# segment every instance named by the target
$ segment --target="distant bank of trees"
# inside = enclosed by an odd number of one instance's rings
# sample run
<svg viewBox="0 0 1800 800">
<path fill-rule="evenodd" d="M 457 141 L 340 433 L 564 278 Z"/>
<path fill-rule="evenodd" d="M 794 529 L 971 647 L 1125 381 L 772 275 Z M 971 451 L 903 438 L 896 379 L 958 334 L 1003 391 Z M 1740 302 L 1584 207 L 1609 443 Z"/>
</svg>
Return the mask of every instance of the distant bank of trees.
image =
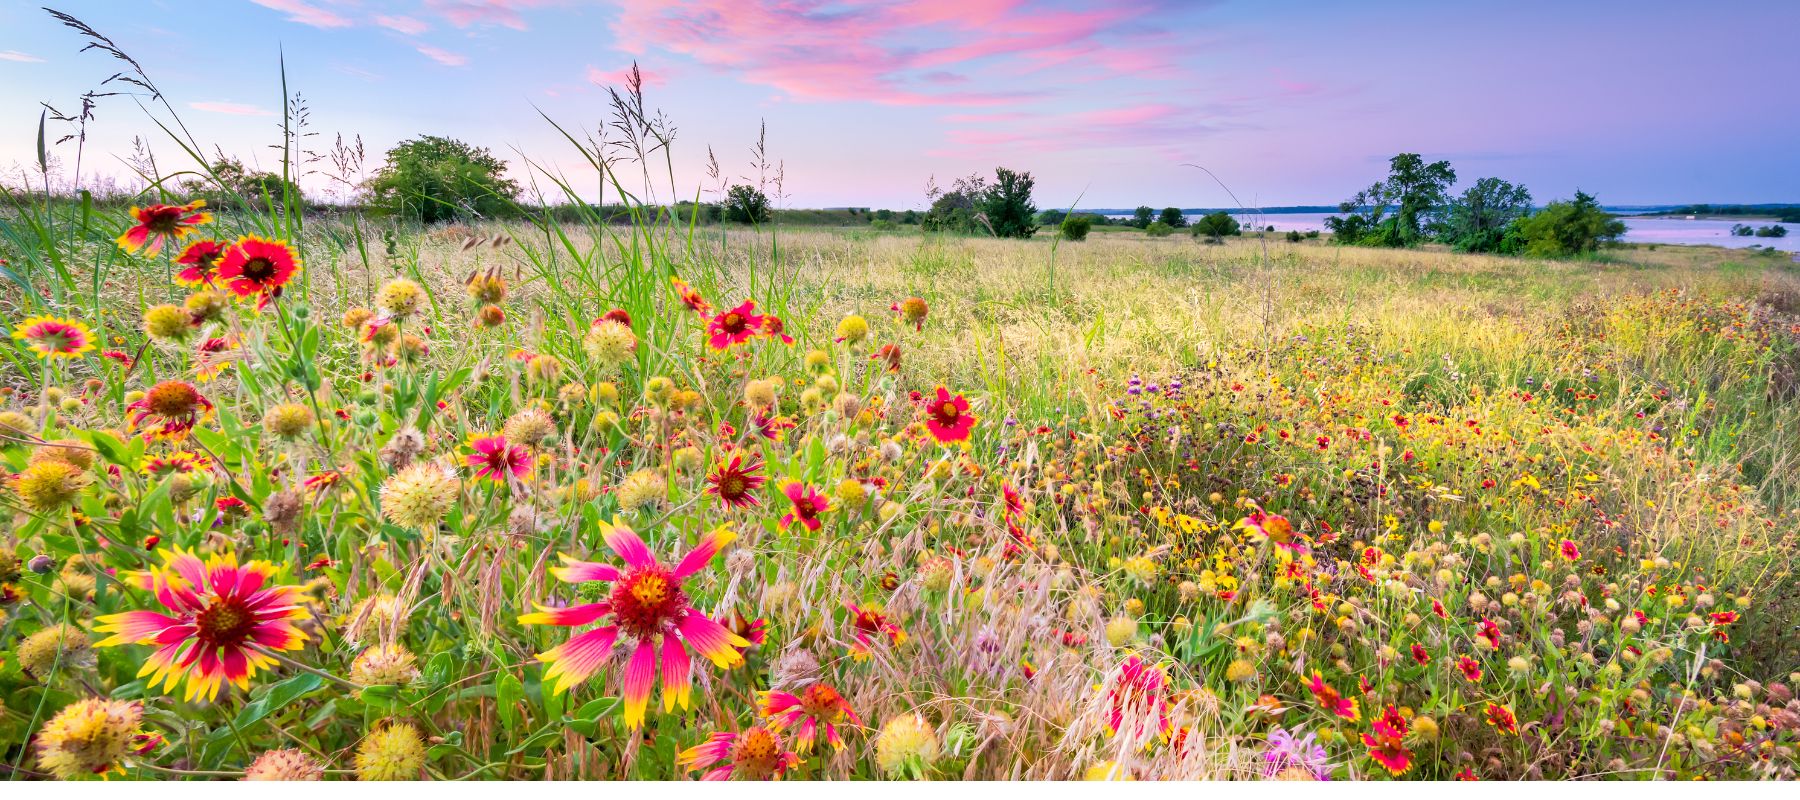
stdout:
<svg viewBox="0 0 1800 800">
<path fill-rule="evenodd" d="M 1389 175 L 1339 205 L 1340 215 L 1328 217 L 1324 222 L 1339 243 L 1381 247 L 1407 247 L 1430 241 L 1446 243 L 1457 251 L 1555 257 L 1585 254 L 1616 241 L 1625 231 L 1625 224 L 1601 208 L 1594 197 L 1578 190 L 1573 200 L 1553 202 L 1533 212 L 1531 195 L 1526 188 L 1495 177 L 1480 178 L 1460 194 L 1451 194 L 1458 175 L 1448 161 L 1427 162 L 1417 153 L 1402 153 L 1389 160 Z"/>
</svg>

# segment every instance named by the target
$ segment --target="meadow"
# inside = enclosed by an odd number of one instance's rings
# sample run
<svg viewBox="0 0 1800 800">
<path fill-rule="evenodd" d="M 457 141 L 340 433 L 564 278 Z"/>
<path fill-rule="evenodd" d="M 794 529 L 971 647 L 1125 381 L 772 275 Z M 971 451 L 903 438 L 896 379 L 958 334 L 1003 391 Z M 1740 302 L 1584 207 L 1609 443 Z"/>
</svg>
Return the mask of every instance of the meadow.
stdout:
<svg viewBox="0 0 1800 800">
<path fill-rule="evenodd" d="M 1797 729 L 1794 553 L 1800 436 L 1800 273 L 1786 260 L 1703 248 L 1621 249 L 1591 260 L 1550 261 L 1244 239 L 1221 245 L 1106 231 L 1078 243 L 808 228 L 694 227 L 642 206 L 629 221 L 534 218 L 422 228 L 382 219 L 217 212 L 176 204 L 145 213 L 41 203 L 19 194 L 0 228 L 8 330 L 3 392 L 6 534 L 0 535 L 0 754 L 12 778 L 493 779 L 941 779 L 1794 778 Z"/>
</svg>

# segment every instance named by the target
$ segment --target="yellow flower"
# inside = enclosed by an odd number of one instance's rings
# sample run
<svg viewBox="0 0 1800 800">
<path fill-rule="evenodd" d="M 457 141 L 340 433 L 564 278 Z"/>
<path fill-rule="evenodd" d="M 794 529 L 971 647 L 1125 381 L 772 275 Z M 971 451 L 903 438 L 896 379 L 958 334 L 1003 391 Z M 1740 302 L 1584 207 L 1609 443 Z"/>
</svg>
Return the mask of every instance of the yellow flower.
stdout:
<svg viewBox="0 0 1800 800">
<path fill-rule="evenodd" d="M 44 725 L 37 738 L 38 765 L 63 780 L 104 773 L 118 766 L 119 761 L 129 753 L 133 737 L 138 733 L 142 717 L 141 703 L 91 697 L 66 706 Z"/>
<path fill-rule="evenodd" d="M 895 717 L 885 724 L 878 736 L 876 744 L 876 763 L 885 774 L 898 777 L 909 774 L 921 777 L 939 757 L 939 745 L 935 731 L 920 714 L 913 712 Z"/>
<path fill-rule="evenodd" d="M 416 727 L 409 723 L 390 723 L 367 736 L 359 746 L 354 759 L 358 779 L 368 781 L 417 780 L 424 764 L 426 755 L 424 744 Z"/>
</svg>

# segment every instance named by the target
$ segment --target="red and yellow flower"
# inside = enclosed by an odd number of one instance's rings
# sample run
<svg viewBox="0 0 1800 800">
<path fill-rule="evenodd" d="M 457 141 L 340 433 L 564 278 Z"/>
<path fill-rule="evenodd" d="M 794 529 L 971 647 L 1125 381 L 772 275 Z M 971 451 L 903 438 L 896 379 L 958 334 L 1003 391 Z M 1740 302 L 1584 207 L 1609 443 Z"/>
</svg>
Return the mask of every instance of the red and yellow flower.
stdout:
<svg viewBox="0 0 1800 800">
<path fill-rule="evenodd" d="M 765 332 L 765 317 L 755 313 L 755 302 L 747 300 L 739 306 L 722 312 L 709 321 L 707 331 L 709 344 L 713 349 L 723 351 Z"/>
<path fill-rule="evenodd" d="M 300 269 L 300 259 L 285 242 L 261 238 L 253 235 L 240 238 L 228 248 L 219 263 L 217 277 L 233 293 L 241 298 L 258 297 L 258 308 L 267 304 L 269 300 L 280 295 L 281 290 Z"/>
<path fill-rule="evenodd" d="M 531 456 L 528 448 L 519 444 L 509 444 L 503 435 L 473 437 L 468 445 L 473 452 L 466 457 L 466 464 L 475 470 L 474 477 L 501 483 L 507 482 L 509 476 L 523 479 L 529 476 L 531 471 Z"/>
<path fill-rule="evenodd" d="M 719 498 L 725 508 L 747 508 L 761 505 L 755 493 L 764 483 L 766 478 L 757 472 L 764 466 L 758 457 L 751 455 L 747 463 L 743 454 L 734 455 L 729 462 L 721 460 L 707 477 L 707 481 L 710 485 L 706 492 Z"/>
<path fill-rule="evenodd" d="M 1406 728 L 1405 720 L 1390 706 L 1389 711 L 1373 723 L 1372 732 L 1363 734 L 1362 740 L 1368 750 L 1369 756 L 1395 777 L 1405 774 L 1412 765 L 1413 753 L 1405 746 L 1404 739 Z"/>
<path fill-rule="evenodd" d="M 183 265 L 183 269 L 176 273 L 174 278 L 177 283 L 192 287 L 210 286 L 217 275 L 218 262 L 224 257 L 226 250 L 225 246 L 219 242 L 208 239 L 197 241 L 189 245 L 174 262 L 179 265 Z"/>
<path fill-rule="evenodd" d="M 677 757 L 676 764 L 686 770 L 709 770 L 702 775 L 702 781 L 745 780 L 776 780 L 801 762 L 798 754 L 784 750 L 779 731 L 768 726 L 754 726 L 737 733 L 715 732 L 706 742 L 681 752 Z"/>
<path fill-rule="evenodd" d="M 829 510 L 829 500 L 817 489 L 806 485 L 798 481 L 789 481 L 782 486 L 783 493 L 790 501 L 791 511 L 780 519 L 780 524 L 785 527 L 798 523 L 803 525 L 810 531 L 820 530 L 822 523 L 818 516 Z"/>
<path fill-rule="evenodd" d="M 298 585 L 274 585 L 278 567 L 262 560 L 240 565 L 234 553 L 213 554 L 204 561 L 194 554 L 179 550 L 162 550 L 163 566 L 128 575 L 128 583 L 151 592 L 168 614 L 144 609 L 99 617 L 97 631 L 113 634 L 95 645 L 104 647 L 132 643 L 158 646 L 137 674 L 151 676 L 147 686 L 170 693 L 185 680 L 185 699 L 214 699 L 227 680 L 242 691 L 259 670 L 273 669 L 277 662 L 270 652 L 302 649 L 308 637 L 295 623 L 310 618 Z"/>
<path fill-rule="evenodd" d="M 853 603 L 846 603 L 846 607 L 851 613 L 851 631 L 854 640 L 848 649 L 855 660 L 862 660 L 869 657 L 873 643 L 878 636 L 885 636 L 893 647 L 898 647 L 906 641 L 908 635 L 899 625 L 895 623 L 879 608 L 862 608 Z"/>
<path fill-rule="evenodd" d="M 970 405 L 962 394 L 951 395 L 946 387 L 940 386 L 936 390 L 936 396 L 925 403 L 925 426 L 934 439 L 941 444 L 969 440 L 976 418 L 969 413 Z"/>
<path fill-rule="evenodd" d="M 21 341 L 40 358 L 44 360 L 76 358 L 97 348 L 89 328 L 83 323 L 73 319 L 45 316 L 34 316 L 16 324 L 10 338 Z"/>
<path fill-rule="evenodd" d="M 126 406 L 126 410 L 134 412 L 128 419 L 128 427 L 133 430 L 143 428 L 147 436 L 174 439 L 180 438 L 197 425 L 201 417 L 214 409 L 213 404 L 191 384 L 183 381 L 170 380 L 155 384 L 142 398 Z"/>
<path fill-rule="evenodd" d="M 136 252 L 142 248 L 147 255 L 155 255 L 162 247 L 166 238 L 183 239 L 192 233 L 195 227 L 213 221 L 211 214 L 199 210 L 206 205 L 205 200 L 196 200 L 184 205 L 153 204 L 145 207 L 132 206 L 129 213 L 138 222 L 115 240 L 126 252 Z"/>
<path fill-rule="evenodd" d="M 820 731 L 834 749 L 843 749 L 844 743 L 837 727 L 847 721 L 860 726 L 864 725 L 846 699 L 830 684 L 814 683 L 797 695 L 785 691 L 771 690 L 763 693 L 760 711 L 774 730 L 781 731 L 797 725 L 795 736 L 797 750 L 802 753 L 809 752 Z"/>
<path fill-rule="evenodd" d="M 1331 714 L 1350 721 L 1356 721 L 1360 718 L 1356 699 L 1344 696 L 1324 681 L 1321 673 L 1316 671 L 1312 674 L 1309 688 L 1320 708 Z"/>
<path fill-rule="evenodd" d="M 1489 702 L 1485 706 L 1485 720 L 1501 734 L 1518 734 L 1517 719 L 1511 709 L 1505 706 Z"/>
<path fill-rule="evenodd" d="M 563 608 L 538 607 L 539 612 L 518 617 L 522 624 L 580 626 L 611 618 L 609 623 L 577 635 L 536 658 L 550 665 L 543 677 L 559 694 L 589 678 L 606 663 L 622 637 L 633 647 L 621 678 L 624 722 L 633 729 L 642 725 L 660 660 L 664 711 L 690 706 L 691 672 L 690 648 L 723 669 L 730 669 L 742 660 L 739 649 L 751 643 L 693 607 L 683 589 L 683 581 L 706 567 L 715 555 L 736 537 L 728 526 L 712 530 L 671 569 L 659 563 L 641 538 L 617 519 L 602 526 L 601 534 L 608 547 L 625 562 L 623 567 L 579 561 L 564 554 L 564 565 L 551 570 L 564 583 L 605 582 L 614 586 L 605 600 Z"/>
</svg>

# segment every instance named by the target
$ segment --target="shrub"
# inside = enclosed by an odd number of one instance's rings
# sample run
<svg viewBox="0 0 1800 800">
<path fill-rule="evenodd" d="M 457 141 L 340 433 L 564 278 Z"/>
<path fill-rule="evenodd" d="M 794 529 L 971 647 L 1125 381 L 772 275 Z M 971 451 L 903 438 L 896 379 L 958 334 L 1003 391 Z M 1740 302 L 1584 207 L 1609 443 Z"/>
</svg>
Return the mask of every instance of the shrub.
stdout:
<svg viewBox="0 0 1800 800">
<path fill-rule="evenodd" d="M 1165 237 L 1173 233 L 1174 228 L 1168 224 L 1159 220 L 1151 223 L 1145 229 L 1146 234 L 1152 237 Z"/>
<path fill-rule="evenodd" d="M 1241 224 L 1233 217 L 1224 211 L 1215 211 L 1200 218 L 1192 227 L 1192 234 L 1196 237 L 1204 237 L 1209 241 L 1216 243 L 1226 236 L 1235 236 L 1241 234 Z"/>
<path fill-rule="evenodd" d="M 724 216 L 726 221 L 744 224 L 762 224 L 770 219 L 770 204 L 766 194 L 757 188 L 742 184 L 737 184 L 729 188 L 724 206 Z"/>
<path fill-rule="evenodd" d="M 1157 220 L 1174 228 L 1182 228 L 1187 227 L 1188 221 L 1181 209 L 1174 207 L 1170 207 L 1162 210 Z"/>
<path fill-rule="evenodd" d="M 1542 257 L 1561 257 L 1593 252 L 1603 245 L 1615 242 L 1625 231 L 1625 224 L 1609 213 L 1601 209 L 1593 196 L 1577 190 L 1575 200 L 1553 202 L 1537 213 L 1517 221 L 1508 235 L 1517 234 L 1527 255 Z"/>
<path fill-rule="evenodd" d="M 515 183 L 503 177 L 507 166 L 485 149 L 446 137 L 423 136 L 402 142 L 387 152 L 385 163 L 367 184 L 372 206 L 429 224 L 465 216 L 494 216 L 510 210 L 519 190 Z"/>
</svg>

